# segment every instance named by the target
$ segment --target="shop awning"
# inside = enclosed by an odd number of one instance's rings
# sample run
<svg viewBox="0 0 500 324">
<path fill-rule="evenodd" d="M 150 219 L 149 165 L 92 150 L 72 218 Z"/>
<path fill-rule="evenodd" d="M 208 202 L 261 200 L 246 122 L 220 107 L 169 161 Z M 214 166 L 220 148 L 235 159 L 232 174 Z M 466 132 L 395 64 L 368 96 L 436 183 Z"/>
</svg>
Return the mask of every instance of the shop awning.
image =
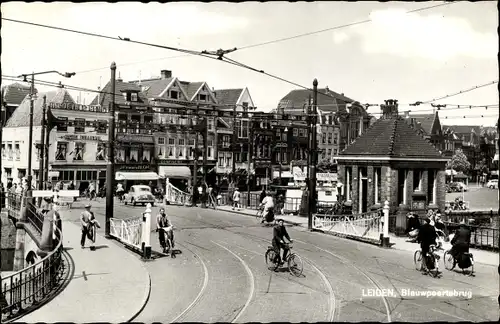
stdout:
<svg viewBox="0 0 500 324">
<path fill-rule="evenodd" d="M 120 181 L 127 180 L 158 180 L 159 177 L 157 173 L 153 172 L 116 172 L 116 180 Z"/>
<path fill-rule="evenodd" d="M 191 176 L 191 172 L 188 166 L 159 166 L 159 171 L 158 173 L 160 177 L 165 178 L 190 178 Z"/>
</svg>

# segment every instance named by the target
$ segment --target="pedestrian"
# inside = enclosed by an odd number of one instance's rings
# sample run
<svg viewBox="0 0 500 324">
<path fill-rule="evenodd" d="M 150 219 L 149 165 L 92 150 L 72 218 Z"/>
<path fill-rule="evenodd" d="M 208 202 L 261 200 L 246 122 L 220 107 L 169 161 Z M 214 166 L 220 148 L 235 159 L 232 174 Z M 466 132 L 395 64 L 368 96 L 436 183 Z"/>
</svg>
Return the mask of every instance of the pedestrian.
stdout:
<svg viewBox="0 0 500 324">
<path fill-rule="evenodd" d="M 91 210 L 91 205 L 86 203 L 85 207 L 85 211 L 81 215 L 81 227 L 82 231 L 81 240 L 81 248 L 83 249 L 85 246 L 86 237 L 91 240 L 91 244 L 90 249 L 95 251 L 96 228 L 100 228 L 100 225 L 95 218 L 94 214 Z"/>
<path fill-rule="evenodd" d="M 233 211 L 235 208 L 236 207 L 238 211 L 240 207 L 239 200 L 240 202 L 240 193 L 237 187 L 236 186 L 233 196 Z"/>
<path fill-rule="evenodd" d="M 262 191 L 260 195 L 260 198 L 259 203 L 262 203 L 263 201 L 266 197 L 267 196 L 265 188 L 263 187 Z"/>
<path fill-rule="evenodd" d="M 59 212 L 58 211 L 58 205 L 53 201 L 51 197 L 44 198 L 46 204 L 44 208 L 47 210 L 45 217 L 49 217 L 48 218 L 53 220 L 53 244 L 54 248 L 61 242 L 62 238 L 62 220 Z"/>
</svg>

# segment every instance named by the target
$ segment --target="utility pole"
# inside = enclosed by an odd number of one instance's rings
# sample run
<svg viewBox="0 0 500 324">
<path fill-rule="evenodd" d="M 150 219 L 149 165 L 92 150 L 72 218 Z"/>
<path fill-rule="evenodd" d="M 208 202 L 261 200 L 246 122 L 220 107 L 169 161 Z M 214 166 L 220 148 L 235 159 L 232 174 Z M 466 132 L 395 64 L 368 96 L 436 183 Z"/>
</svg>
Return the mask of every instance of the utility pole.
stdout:
<svg viewBox="0 0 500 324">
<path fill-rule="evenodd" d="M 317 195 L 316 192 L 316 177 L 317 155 L 317 101 L 318 91 L 317 89 L 318 83 L 317 79 L 314 79 L 313 84 L 313 109 L 311 121 L 312 121 L 311 148 L 310 157 L 311 155 L 310 172 L 310 187 L 309 198 L 308 225 L 308 229 L 312 230 L 313 213 L 315 213 L 317 201 L 316 200 Z"/>
<path fill-rule="evenodd" d="M 203 152 L 203 166 L 202 171 L 203 169 L 202 201 L 201 207 L 203 208 L 207 208 L 207 181 L 206 183 L 207 177 L 207 164 L 208 146 L 207 148 L 208 140 L 208 116 L 205 116 L 203 122 L 204 128 L 200 129 L 202 130 L 203 144 L 204 147 Z"/>
<path fill-rule="evenodd" d="M 3 139 L 3 130 L 4 120 L 6 116 L 6 108 L 4 104 L 4 93 L 2 88 L 1 93 L 1 100 L 0 121 L 0 143 L 2 143 Z M 7 188 L 5 186 L 3 189 L 0 193 L 2 196 L 0 199 L 0 211 L 1 211 L 3 207 L 3 203 L 5 202 L 5 197 Z M 2 156 L 3 152 L 0 152 L 0 182 L 1 184 L 2 180 L 2 169 L 3 171 L 2 162 Z M 3 149 L 0 146 L 0 151 Z"/>
<path fill-rule="evenodd" d="M 35 98 L 34 79 L 34 73 L 32 73 L 31 78 L 31 83 L 30 96 L 31 94 L 30 103 L 29 124 L 29 128 L 28 151 L 28 163 L 27 186 L 28 184 L 27 193 L 27 197 L 32 197 L 32 158 L 33 136 L 33 120 L 34 102 Z"/>
<path fill-rule="evenodd" d="M 236 151 L 236 139 L 237 135 L 236 118 L 236 105 L 234 106 L 233 115 L 233 125 L 232 144 L 232 181 L 234 185 L 236 181 L 236 161 L 235 157 Z"/>
<path fill-rule="evenodd" d="M 113 61 L 110 67 L 111 71 L 111 101 L 109 109 L 108 145 L 108 156 L 106 178 L 106 206 L 105 229 L 105 234 L 106 238 L 111 238 L 110 233 L 110 219 L 113 218 L 114 196 L 115 164 L 114 150 L 115 134 L 115 97 L 116 75 L 116 65 Z"/>
<path fill-rule="evenodd" d="M 50 131 L 52 130 L 53 124 L 51 124 L 53 121 L 53 116 L 54 115 L 50 114 L 50 110 L 46 110 L 46 120 L 45 125 L 46 129 L 45 132 L 44 151 L 44 168 L 43 173 L 44 185 L 44 189 L 47 189 L 47 183 L 49 179 L 48 173 L 49 165 L 49 157 L 50 135 Z"/>
<path fill-rule="evenodd" d="M 311 119 L 312 121 L 311 110 L 311 95 L 309 95 L 307 107 L 307 128 L 308 126 L 307 134 L 308 148 L 306 174 L 306 178 L 309 178 L 310 174 L 309 169 L 310 169 L 311 159 L 311 149 L 312 147 L 311 142 L 312 124 Z"/>
<path fill-rule="evenodd" d="M 249 208 L 250 204 L 250 194 L 251 188 L 250 190 L 251 174 L 251 164 L 253 152 L 253 139 L 254 135 L 253 134 L 252 115 L 250 115 L 249 122 L 248 127 L 249 125 L 249 139 L 248 146 L 249 144 L 248 151 L 248 162 L 247 183 L 247 208 Z"/>
<path fill-rule="evenodd" d="M 39 179 L 38 190 L 43 190 L 44 188 L 44 173 L 45 167 L 44 169 L 45 153 L 45 145 L 49 145 L 45 141 L 46 116 L 46 95 L 44 95 L 43 98 L 42 117 L 41 130 L 41 134 L 39 150 Z"/>
<path fill-rule="evenodd" d="M 198 141 L 199 137 L 198 128 L 198 119 L 199 105 L 197 105 L 196 108 L 195 119 L 196 123 L 193 128 L 194 128 L 195 132 L 194 153 L 194 160 L 193 181 L 193 190 L 192 194 L 193 200 L 193 205 L 196 206 L 197 201 L 194 201 L 195 193 L 195 189 L 197 192 L 197 182 L 198 162 Z M 198 195 L 195 196 L 198 197 Z"/>
</svg>

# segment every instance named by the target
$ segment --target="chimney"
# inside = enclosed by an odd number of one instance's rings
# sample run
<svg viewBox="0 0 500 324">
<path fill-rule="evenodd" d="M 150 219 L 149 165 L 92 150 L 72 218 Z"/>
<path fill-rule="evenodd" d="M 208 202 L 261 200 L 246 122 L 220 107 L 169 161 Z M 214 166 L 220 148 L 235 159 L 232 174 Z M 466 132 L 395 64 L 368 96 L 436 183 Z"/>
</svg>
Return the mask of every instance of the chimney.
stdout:
<svg viewBox="0 0 500 324">
<path fill-rule="evenodd" d="M 121 78 L 121 74 L 120 71 L 118 77 L 116 81 L 121 82 L 123 82 L 123 79 Z"/>
<path fill-rule="evenodd" d="M 398 116 L 398 101 L 393 99 L 387 99 L 389 100 L 384 100 L 385 104 L 381 105 L 382 112 L 383 114 L 382 118 L 385 119 L 390 119 L 397 118 Z"/>
<path fill-rule="evenodd" d="M 406 119 L 410 118 L 409 111 L 405 111 L 405 117 Z"/>
<path fill-rule="evenodd" d="M 168 70 L 161 70 L 161 79 L 165 79 L 173 77 L 172 76 L 172 71 Z"/>
<path fill-rule="evenodd" d="M 325 94 L 328 94 L 329 93 L 329 89 L 327 85 L 325 88 Z"/>
</svg>

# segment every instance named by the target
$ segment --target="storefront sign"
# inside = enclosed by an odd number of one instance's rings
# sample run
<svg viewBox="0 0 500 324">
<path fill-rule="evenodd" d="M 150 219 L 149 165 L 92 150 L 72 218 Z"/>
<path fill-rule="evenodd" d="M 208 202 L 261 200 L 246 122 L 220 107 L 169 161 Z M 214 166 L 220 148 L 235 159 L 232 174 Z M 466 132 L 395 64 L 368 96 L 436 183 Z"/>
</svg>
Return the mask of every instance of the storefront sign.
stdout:
<svg viewBox="0 0 500 324">
<path fill-rule="evenodd" d="M 147 164 L 140 164 L 136 165 L 125 165 L 117 166 L 117 170 L 124 171 L 137 171 L 152 170 L 154 169 L 151 165 Z"/>
<path fill-rule="evenodd" d="M 174 160 L 164 159 L 161 159 L 157 160 L 159 165 L 194 165 L 194 161 L 186 160 Z M 203 165 L 202 164 L 201 160 L 199 163 L 199 166 Z"/>
<path fill-rule="evenodd" d="M 124 135 L 120 134 L 116 137 L 118 141 L 127 142 L 151 143 L 152 144 L 154 143 L 153 138 L 153 136 L 135 135 Z"/>
<path fill-rule="evenodd" d="M 49 108 L 52 109 L 72 110 L 79 111 L 92 112 L 105 113 L 109 112 L 107 108 L 96 105 L 86 105 L 70 103 L 55 103 L 51 102 L 50 104 L 49 102 Z"/>
<path fill-rule="evenodd" d="M 102 141 L 104 140 L 100 137 L 98 136 L 84 135 L 68 134 L 58 138 L 62 140 L 73 141 Z"/>
</svg>

